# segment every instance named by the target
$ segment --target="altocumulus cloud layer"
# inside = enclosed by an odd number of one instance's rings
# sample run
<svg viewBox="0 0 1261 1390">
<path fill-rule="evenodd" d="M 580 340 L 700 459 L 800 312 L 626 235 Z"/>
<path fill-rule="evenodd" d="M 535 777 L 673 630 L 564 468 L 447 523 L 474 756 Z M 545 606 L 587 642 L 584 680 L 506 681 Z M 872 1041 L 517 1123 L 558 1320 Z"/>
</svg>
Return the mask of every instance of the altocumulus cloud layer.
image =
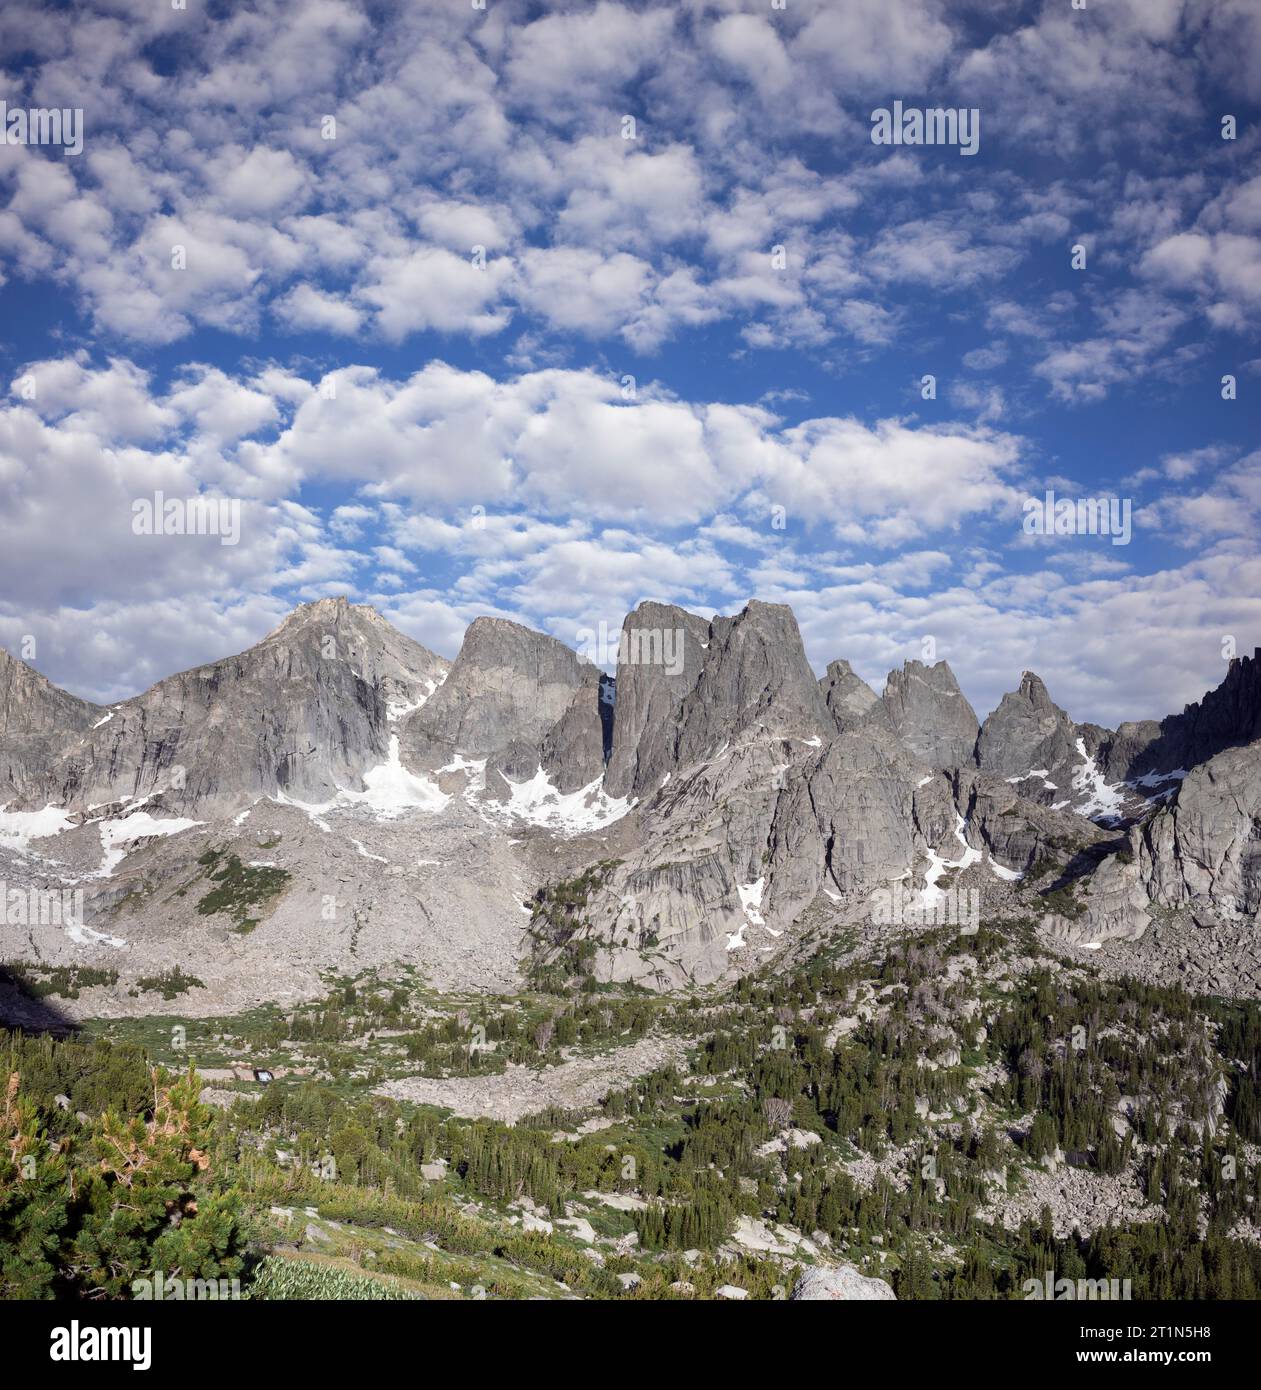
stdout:
<svg viewBox="0 0 1261 1390">
<path fill-rule="evenodd" d="M 0 642 L 35 638 L 36 666 L 75 691 L 106 700 L 258 639 L 294 602 L 337 592 L 375 604 L 406 631 L 449 655 L 476 613 L 509 615 L 571 641 L 648 597 L 728 612 L 752 595 L 792 603 L 817 665 L 842 654 L 873 681 L 933 640 L 982 712 L 1032 666 L 1076 717 L 1109 722 L 1167 712 L 1221 679 L 1223 643 L 1261 643 L 1259 320 L 1261 316 L 1261 9 L 1251 0 L 1071 0 L 875 0 L 582 5 L 277 3 L 207 10 L 119 0 L 73 8 L 8 5 L 0 17 L 0 96 L 9 106 L 82 109 L 83 151 L 0 143 L 0 308 L 7 393 L 0 409 Z M 1025 535 L 1022 503 L 1046 492 L 1131 501 L 1134 538 Z M 872 111 L 895 103 L 979 111 L 979 151 L 872 144 Z M 240 500 L 241 539 L 134 535 L 133 504 L 156 493 Z"/>
</svg>

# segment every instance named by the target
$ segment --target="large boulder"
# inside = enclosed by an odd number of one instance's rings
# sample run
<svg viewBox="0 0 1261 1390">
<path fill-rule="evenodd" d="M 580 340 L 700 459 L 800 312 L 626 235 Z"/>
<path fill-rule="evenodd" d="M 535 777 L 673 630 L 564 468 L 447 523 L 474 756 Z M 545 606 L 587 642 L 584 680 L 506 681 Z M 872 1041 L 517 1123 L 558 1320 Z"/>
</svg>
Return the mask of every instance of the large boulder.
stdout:
<svg viewBox="0 0 1261 1390">
<path fill-rule="evenodd" d="M 834 1267 L 812 1267 L 803 1272 L 794 1286 L 791 1295 L 792 1301 L 814 1301 L 833 1300 L 854 1301 L 897 1300 L 893 1289 L 885 1280 L 862 1275 L 852 1264 Z"/>
</svg>

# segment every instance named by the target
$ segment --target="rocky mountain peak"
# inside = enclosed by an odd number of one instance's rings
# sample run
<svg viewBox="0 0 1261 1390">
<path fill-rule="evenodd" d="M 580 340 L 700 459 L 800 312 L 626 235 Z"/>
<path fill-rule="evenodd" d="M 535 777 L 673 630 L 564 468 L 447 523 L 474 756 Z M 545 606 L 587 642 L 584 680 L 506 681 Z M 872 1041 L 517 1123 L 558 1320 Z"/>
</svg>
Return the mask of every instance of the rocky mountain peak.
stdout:
<svg viewBox="0 0 1261 1390">
<path fill-rule="evenodd" d="M 99 706 L 78 698 L 56 686 L 41 673 L 0 647 L 0 737 L 11 732 L 23 734 L 89 727 L 103 712 Z"/>
<path fill-rule="evenodd" d="M 819 682 L 827 707 L 839 731 L 846 732 L 872 718 L 888 726 L 888 713 L 875 691 L 855 673 L 847 660 L 837 658 L 828 664 L 826 675 Z"/>
<path fill-rule="evenodd" d="M 894 732 L 915 755 L 933 767 L 956 767 L 972 763 L 979 727 L 975 713 L 963 694 L 949 665 L 944 659 L 929 666 L 918 660 L 907 660 L 901 669 L 890 672 L 881 698 Z"/>
<path fill-rule="evenodd" d="M 480 617 L 471 624 L 443 685 L 408 719 L 402 740 L 408 756 L 431 768 L 445 762 L 454 754 L 475 758 L 495 757 L 496 769 L 514 780 L 529 780 L 542 766 L 564 790 L 574 790 L 598 778 L 603 768 L 604 735 L 600 712 L 601 672 L 560 640 L 501 617 Z"/>
<path fill-rule="evenodd" d="M 683 703 L 695 689 L 706 659 L 710 635 L 710 622 L 678 606 L 645 601 L 624 619 L 619 645 L 611 748 L 605 786 L 611 796 L 642 795 L 655 790 L 677 765 L 677 741 Z"/>
<path fill-rule="evenodd" d="M 1036 673 L 1027 670 L 1022 673 L 1021 681 L 1017 693 L 1023 698 L 1036 707 L 1045 709 L 1054 707 L 1044 682 Z"/>
<path fill-rule="evenodd" d="M 817 737 L 832 733 L 834 726 L 823 695 L 807 659 L 797 622 L 789 606 L 752 601 L 735 617 L 716 617 L 712 623 L 703 667 L 694 690 L 684 703 L 678 743 L 678 761 L 682 766 L 715 749 L 736 735 L 757 726 L 771 736 Z"/>
<path fill-rule="evenodd" d="M 1067 796 L 1068 779 L 1056 775 L 1068 764 L 1081 762 L 1076 747 L 1078 732 L 1071 718 L 1053 702 L 1043 681 L 1033 672 L 1025 671 L 1017 690 L 1005 694 L 997 707 L 986 719 L 977 740 L 976 760 L 981 769 L 1002 777 L 1024 777 L 1039 769 L 1043 772 L 1026 791 L 1049 790 Z M 1056 785 L 1045 786 L 1048 779 Z"/>
</svg>

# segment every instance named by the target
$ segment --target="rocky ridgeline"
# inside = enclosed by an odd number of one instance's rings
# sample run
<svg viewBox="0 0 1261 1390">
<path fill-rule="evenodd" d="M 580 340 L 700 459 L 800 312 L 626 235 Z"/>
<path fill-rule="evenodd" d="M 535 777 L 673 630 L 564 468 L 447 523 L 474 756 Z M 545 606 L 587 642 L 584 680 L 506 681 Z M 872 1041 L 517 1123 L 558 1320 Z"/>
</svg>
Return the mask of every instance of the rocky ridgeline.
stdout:
<svg viewBox="0 0 1261 1390">
<path fill-rule="evenodd" d="M 451 664 L 400 633 L 373 610 L 332 598 L 303 606 L 248 652 L 172 676 L 117 706 L 98 707 L 61 691 L 16 658 L 0 654 L 0 799 L 12 812 L 61 807 L 72 820 L 126 814 L 143 802 L 151 815 L 192 818 L 204 828 L 238 823 L 263 798 L 311 815 L 346 807 L 362 858 L 384 864 L 372 814 L 390 817 L 391 855 L 414 812 L 416 845 L 435 835 L 436 817 L 473 826 L 533 818 L 553 847 L 501 876 L 525 884 L 511 913 L 537 882 L 571 872 L 584 888 L 558 920 L 542 897 L 529 922 L 537 964 L 583 958 L 598 977 L 665 988 L 720 979 L 772 957 L 810 907 L 824 901 L 847 923 L 869 920 L 873 893 L 894 891 L 923 907 L 957 882 L 1006 910 L 1014 882 L 1042 882 L 1035 908 L 1059 937 L 1088 945 L 1142 934 L 1154 909 L 1188 910 L 1212 921 L 1253 919 L 1261 905 L 1261 793 L 1256 740 L 1261 732 L 1261 685 L 1256 658 L 1233 662 L 1221 687 L 1176 717 L 1112 731 L 1073 721 L 1031 671 L 980 725 L 947 663 L 906 662 L 877 694 L 840 658 L 816 679 L 789 607 L 753 601 L 737 615 L 706 620 L 675 606 L 644 602 L 623 623 L 615 681 L 558 640 L 497 617 L 476 619 Z M 396 903 L 376 954 L 406 953 L 407 903 Z M 452 855 L 432 870 L 478 892 L 469 856 Z M 497 876 L 494 902 L 512 898 Z M 498 917 L 483 930 L 504 937 Z"/>
<path fill-rule="evenodd" d="M 7 720 L 0 748 L 6 782 L 0 796 L 17 806 L 53 805 L 82 810 L 127 799 L 158 798 L 163 809 L 208 817 L 238 810 L 260 797 L 282 794 L 307 802 L 325 802 L 388 756 L 391 710 L 424 699 L 444 677 L 448 663 L 396 630 L 374 611 L 334 599 L 301 606 L 261 643 L 244 653 L 168 677 L 140 695 L 103 709 L 73 701 L 55 742 L 46 730 Z M 41 762 L 30 753 L 33 734 L 50 755 Z M 50 698 L 46 693 L 35 705 L 46 714 Z"/>
</svg>

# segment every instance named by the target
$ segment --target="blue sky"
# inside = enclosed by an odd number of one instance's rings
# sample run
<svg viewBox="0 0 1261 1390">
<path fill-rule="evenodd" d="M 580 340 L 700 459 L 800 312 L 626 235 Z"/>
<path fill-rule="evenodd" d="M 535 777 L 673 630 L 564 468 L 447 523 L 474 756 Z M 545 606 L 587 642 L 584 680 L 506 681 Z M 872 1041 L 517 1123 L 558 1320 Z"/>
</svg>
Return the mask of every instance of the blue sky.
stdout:
<svg viewBox="0 0 1261 1390">
<path fill-rule="evenodd" d="M 648 597 L 728 613 L 752 597 L 792 603 L 816 667 L 843 655 L 874 684 L 932 640 L 982 715 L 1031 668 L 1075 717 L 1106 723 L 1167 713 L 1221 680 L 1224 652 L 1261 644 L 1261 345 L 1261 8 L 1251 0 L 1096 0 L 1014 4 L 989 0 L 708 0 L 663 4 L 356 4 L 333 0 L 186 7 L 121 0 L 93 5 L 7 5 L 0 17 L 0 96 L 11 108 L 81 108 L 84 149 L 0 144 L 0 641 L 75 692 L 107 700 L 259 640 L 296 601 L 346 592 L 447 656 L 478 613 L 511 616 L 572 642 Z M 1132 504 L 1133 537 L 1024 535 L 1021 504 L 1051 488 L 1069 498 L 1115 496 Z M 133 535 L 133 503 L 155 493 L 239 500 L 241 538 Z M 979 110 L 980 149 L 873 145 L 871 111 L 893 105 Z"/>
</svg>

